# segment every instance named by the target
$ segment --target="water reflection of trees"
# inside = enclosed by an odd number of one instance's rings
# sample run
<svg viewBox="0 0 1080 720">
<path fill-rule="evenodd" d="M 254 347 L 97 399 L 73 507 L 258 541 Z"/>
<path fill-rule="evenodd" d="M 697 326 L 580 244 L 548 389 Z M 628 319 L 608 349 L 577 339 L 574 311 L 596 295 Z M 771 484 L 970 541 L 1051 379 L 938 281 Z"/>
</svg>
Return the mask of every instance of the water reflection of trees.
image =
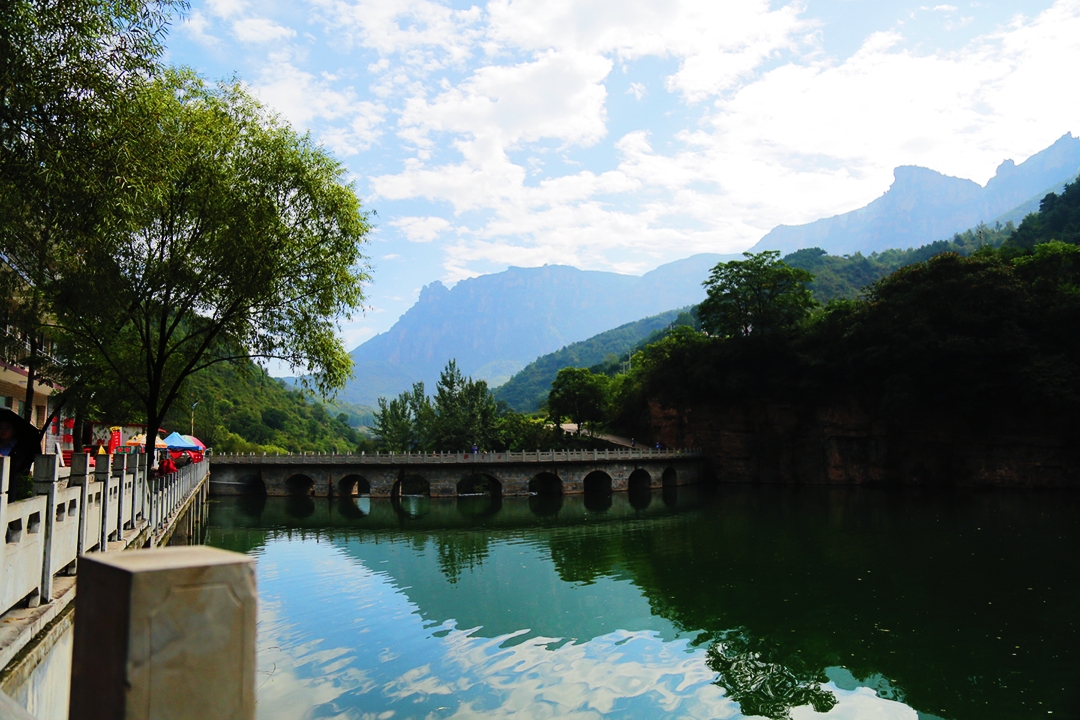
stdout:
<svg viewBox="0 0 1080 720">
<path fill-rule="evenodd" d="M 724 688 L 728 697 L 738 703 L 743 715 L 768 717 L 774 720 L 788 720 L 792 708 L 811 705 L 818 714 L 828 712 L 838 703 L 834 695 L 820 686 L 828 680 L 821 670 L 811 670 L 795 657 L 789 657 L 779 661 L 776 647 L 750 638 L 743 632 L 733 631 L 724 634 L 707 649 L 707 665 L 719 675 L 714 683 Z"/>
<path fill-rule="evenodd" d="M 470 571 L 480 566 L 489 553 L 489 541 L 486 533 L 480 532 L 455 532 L 437 534 L 433 537 L 436 543 L 439 568 L 450 583 L 456 583 L 464 571 Z"/>
</svg>

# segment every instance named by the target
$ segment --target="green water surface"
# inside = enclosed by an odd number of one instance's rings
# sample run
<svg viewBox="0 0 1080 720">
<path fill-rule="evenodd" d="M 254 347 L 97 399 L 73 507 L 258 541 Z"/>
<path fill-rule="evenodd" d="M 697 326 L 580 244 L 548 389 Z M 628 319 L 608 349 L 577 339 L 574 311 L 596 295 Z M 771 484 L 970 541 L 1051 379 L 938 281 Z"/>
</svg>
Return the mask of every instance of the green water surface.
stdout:
<svg viewBox="0 0 1080 720">
<path fill-rule="evenodd" d="M 926 491 L 849 488 L 729 486 L 709 492 L 688 488 L 631 496 L 431 500 L 248 498 L 214 500 L 206 542 L 256 557 L 259 589 L 259 716 L 262 720 L 303 718 L 612 717 L 955 719 L 1080 717 L 1080 563 L 1080 497 L 1075 493 L 1017 491 Z"/>
</svg>

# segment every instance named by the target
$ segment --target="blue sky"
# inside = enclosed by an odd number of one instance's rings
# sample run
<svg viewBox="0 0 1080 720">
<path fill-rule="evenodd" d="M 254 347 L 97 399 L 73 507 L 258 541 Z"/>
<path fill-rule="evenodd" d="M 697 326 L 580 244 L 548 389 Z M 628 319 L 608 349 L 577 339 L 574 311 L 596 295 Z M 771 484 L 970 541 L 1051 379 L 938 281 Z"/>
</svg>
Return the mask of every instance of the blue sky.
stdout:
<svg viewBox="0 0 1080 720">
<path fill-rule="evenodd" d="M 1080 136 L 1080 98 L 1070 77 L 1080 65 L 1080 0 L 1042 2 L 1009 0 L 937 4 L 881 0 L 831 0 L 784 3 L 749 0 L 495 0 L 482 4 L 420 0 L 192 0 L 190 12 L 170 32 L 168 61 L 193 67 L 211 80 L 238 76 L 270 107 L 313 136 L 346 165 L 364 204 L 378 213 L 368 252 L 373 268 L 366 312 L 341 326 L 349 348 L 390 327 L 429 281 L 447 282 L 517 266 L 557 264 L 637 274 L 698 252 L 742 252 L 778 223 L 798 224 L 860 207 L 887 190 L 895 165 L 914 164 L 984 183 L 1006 157 L 1020 162 L 1069 131 Z"/>
</svg>

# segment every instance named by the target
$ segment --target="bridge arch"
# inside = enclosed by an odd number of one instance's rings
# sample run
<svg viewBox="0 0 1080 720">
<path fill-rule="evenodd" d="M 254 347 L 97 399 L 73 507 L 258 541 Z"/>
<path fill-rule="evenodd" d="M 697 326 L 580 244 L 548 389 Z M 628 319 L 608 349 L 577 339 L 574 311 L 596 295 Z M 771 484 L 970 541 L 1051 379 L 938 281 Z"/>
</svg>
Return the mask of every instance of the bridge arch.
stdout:
<svg viewBox="0 0 1080 720">
<path fill-rule="evenodd" d="M 584 503 L 587 510 L 598 512 L 604 511 L 610 508 L 612 504 L 612 478 L 607 472 L 595 470 L 586 475 L 583 481 Z"/>
<path fill-rule="evenodd" d="M 267 487 L 261 475 L 257 473 L 249 473 L 239 477 L 239 482 L 241 489 L 240 491 L 242 495 L 263 496 L 267 496 Z"/>
<path fill-rule="evenodd" d="M 678 474 L 674 467 L 668 467 L 663 471 L 662 478 L 662 487 L 670 487 L 678 485 Z"/>
<path fill-rule="evenodd" d="M 502 484 L 493 476 L 481 473 L 472 473 L 459 481 L 456 486 L 456 491 L 458 496 L 473 496 L 486 495 L 494 498 L 502 496 Z"/>
<path fill-rule="evenodd" d="M 285 487 L 288 495 L 293 496 L 305 496 L 309 497 L 314 495 L 314 491 L 315 483 L 313 479 L 305 474 L 298 473 L 289 477 L 285 482 Z"/>
<path fill-rule="evenodd" d="M 643 468 L 637 468 L 628 476 L 627 487 L 628 491 L 643 490 L 647 490 L 651 489 L 652 482 L 652 478 L 649 472 Z"/>
<path fill-rule="evenodd" d="M 407 474 L 395 482 L 392 488 L 391 497 L 430 497 L 430 483 L 427 479 L 420 475 L 414 474 Z"/>
<path fill-rule="evenodd" d="M 606 493 L 610 494 L 612 491 L 612 479 L 609 474 L 601 470 L 594 470 L 586 475 L 583 481 L 583 490 L 585 494 L 602 493 Z"/>
<path fill-rule="evenodd" d="M 631 506 L 638 510 L 642 510 L 648 507 L 651 502 L 652 496 L 652 479 L 648 471 L 643 468 L 638 468 L 630 474 L 627 485 L 628 497 Z"/>
<path fill-rule="evenodd" d="M 366 478 L 358 474 L 349 474 L 338 480 L 336 489 L 339 497 L 346 498 L 350 497 L 370 495 L 371 491 L 371 484 Z"/>
<path fill-rule="evenodd" d="M 561 480 L 556 474 L 546 471 L 538 474 L 531 478 L 528 485 L 528 491 L 530 495 L 541 496 L 561 496 L 563 492 L 563 485 Z"/>
</svg>

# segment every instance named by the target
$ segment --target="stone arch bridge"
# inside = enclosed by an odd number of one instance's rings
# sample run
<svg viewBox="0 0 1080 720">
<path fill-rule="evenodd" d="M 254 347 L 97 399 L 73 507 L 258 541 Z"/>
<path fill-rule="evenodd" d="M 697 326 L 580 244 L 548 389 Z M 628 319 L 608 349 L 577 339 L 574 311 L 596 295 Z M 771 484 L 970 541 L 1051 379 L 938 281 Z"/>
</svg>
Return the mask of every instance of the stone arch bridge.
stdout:
<svg viewBox="0 0 1080 720">
<path fill-rule="evenodd" d="M 692 450 L 624 450 L 607 450 L 457 453 L 394 453 L 327 455 L 304 454 L 276 456 L 247 454 L 211 455 L 211 494 L 226 495 L 245 494 L 335 496 L 366 495 L 377 497 L 421 495 L 448 497 L 477 495 L 514 496 L 641 490 L 693 484 L 701 480 L 702 453 Z"/>
</svg>

